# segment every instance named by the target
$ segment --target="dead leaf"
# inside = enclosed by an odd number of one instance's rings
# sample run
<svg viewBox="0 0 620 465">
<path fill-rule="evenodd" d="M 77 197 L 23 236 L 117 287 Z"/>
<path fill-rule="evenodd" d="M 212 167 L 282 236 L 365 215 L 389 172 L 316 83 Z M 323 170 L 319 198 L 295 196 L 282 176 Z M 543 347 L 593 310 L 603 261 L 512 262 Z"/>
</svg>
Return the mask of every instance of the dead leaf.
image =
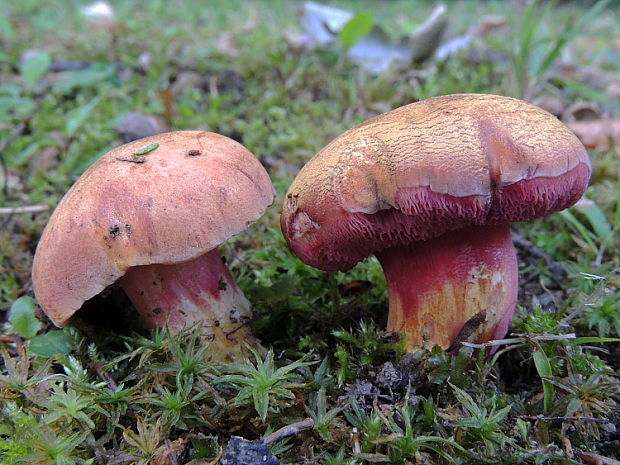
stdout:
<svg viewBox="0 0 620 465">
<path fill-rule="evenodd" d="M 194 88 L 201 88 L 204 84 L 205 81 L 202 75 L 196 72 L 192 71 L 181 71 L 176 77 L 175 81 L 173 83 L 169 88 L 169 90 L 173 97 L 176 97 L 183 94 L 188 90 Z"/>
<path fill-rule="evenodd" d="M 596 465 L 620 465 L 620 461 L 597 454 L 587 452 L 579 451 L 575 451 L 575 455 L 589 464 Z"/>
<path fill-rule="evenodd" d="M 588 149 L 594 149 L 600 151 L 607 151 L 614 146 L 620 147 L 620 119 L 615 119 L 608 118 L 599 120 L 585 121 L 579 121 L 567 122 L 566 124 L 577 136 Z"/>
<path fill-rule="evenodd" d="M 561 118 L 563 122 L 600 120 L 602 116 L 597 105 L 591 102 L 577 102 L 570 105 L 562 114 Z"/>
<path fill-rule="evenodd" d="M 565 110 L 565 106 L 561 98 L 547 95 L 536 98 L 533 102 L 533 104 L 547 111 L 557 117 L 559 117 L 563 114 Z"/>
<path fill-rule="evenodd" d="M 153 465 L 178 465 L 178 457 L 182 454 L 185 449 L 187 444 L 185 439 L 180 438 L 173 441 L 165 440 L 157 449 L 154 454 L 153 461 Z"/>
<path fill-rule="evenodd" d="M 371 31 L 351 47 L 347 52 L 350 59 L 368 71 L 377 74 L 382 72 L 395 62 L 409 63 L 413 61 L 421 61 L 433 55 L 439 46 L 444 32 L 448 23 L 446 6 L 439 3 L 423 23 L 406 35 L 397 39 L 392 38 L 385 29 L 378 25 L 373 26 Z M 355 14 L 351 12 L 309 1 L 304 4 L 304 15 L 302 19 L 302 24 L 309 40 L 315 44 L 324 44 L 338 40 L 338 33 Z"/>
<path fill-rule="evenodd" d="M 576 81 L 582 84 L 590 87 L 596 90 L 604 90 L 611 84 L 616 83 L 620 83 L 620 79 L 617 73 L 599 68 L 591 65 L 586 66 L 574 63 L 559 63 L 553 67 L 553 75 L 567 80 Z"/>
<path fill-rule="evenodd" d="M 473 47 L 476 39 L 480 37 L 484 37 L 505 28 L 507 24 L 506 19 L 496 16 L 492 16 L 483 16 L 480 22 L 470 27 L 466 34 L 448 40 L 439 47 L 434 55 L 440 60 L 445 60 L 455 55 L 463 50 Z"/>
</svg>

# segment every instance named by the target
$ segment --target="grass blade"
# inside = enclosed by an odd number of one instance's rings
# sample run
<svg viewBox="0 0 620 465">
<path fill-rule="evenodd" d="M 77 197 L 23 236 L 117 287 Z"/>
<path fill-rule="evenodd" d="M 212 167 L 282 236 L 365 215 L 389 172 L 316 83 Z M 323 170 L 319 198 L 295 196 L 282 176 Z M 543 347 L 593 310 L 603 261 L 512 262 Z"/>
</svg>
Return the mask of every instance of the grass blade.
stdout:
<svg viewBox="0 0 620 465">
<path fill-rule="evenodd" d="M 543 388 L 543 413 L 547 414 L 550 411 L 553 404 L 554 392 L 554 386 L 544 378 L 548 376 L 552 376 L 552 370 L 550 362 L 542 348 L 540 348 L 533 352 L 533 358 L 536 369 L 541 379 Z"/>
</svg>

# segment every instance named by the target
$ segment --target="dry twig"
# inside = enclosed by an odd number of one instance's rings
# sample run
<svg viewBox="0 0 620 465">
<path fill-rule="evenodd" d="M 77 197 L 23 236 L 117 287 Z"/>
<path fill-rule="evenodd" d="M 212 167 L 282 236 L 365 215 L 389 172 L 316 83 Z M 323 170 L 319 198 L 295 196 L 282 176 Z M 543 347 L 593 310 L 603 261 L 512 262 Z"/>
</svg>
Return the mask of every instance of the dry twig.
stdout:
<svg viewBox="0 0 620 465">
<path fill-rule="evenodd" d="M 51 208 L 47 205 L 30 205 L 32 206 L 10 207 L 0 207 L 0 215 L 9 215 L 21 213 L 37 213 L 47 211 Z"/>
<path fill-rule="evenodd" d="M 296 435 L 304 431 L 311 430 L 314 426 L 314 422 L 310 417 L 301 421 L 285 426 L 274 432 L 264 438 L 264 444 L 270 444 L 285 438 Z"/>
</svg>

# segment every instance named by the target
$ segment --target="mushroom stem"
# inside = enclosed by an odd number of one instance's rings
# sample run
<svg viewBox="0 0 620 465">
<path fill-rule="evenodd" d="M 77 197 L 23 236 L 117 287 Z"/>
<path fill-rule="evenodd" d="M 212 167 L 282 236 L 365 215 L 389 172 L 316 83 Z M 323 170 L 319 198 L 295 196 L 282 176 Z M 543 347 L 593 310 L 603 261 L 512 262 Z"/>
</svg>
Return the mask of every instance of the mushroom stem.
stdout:
<svg viewBox="0 0 620 465">
<path fill-rule="evenodd" d="M 433 239 L 386 249 L 376 254 L 383 267 L 387 280 L 389 296 L 388 330 L 406 334 L 406 347 L 410 351 L 422 345 L 425 338 L 445 349 L 453 349 L 455 344 L 463 340 L 482 341 L 503 337 L 507 331 L 515 309 L 518 287 L 518 268 L 516 252 L 511 239 L 509 224 L 493 226 L 478 226 L 452 231 Z"/>
<path fill-rule="evenodd" d="M 215 249 L 195 259 L 177 264 L 137 266 L 129 269 L 119 282 L 148 327 L 153 328 L 167 326 L 174 333 L 179 332 L 182 328 L 200 322 L 203 334 L 213 342 L 213 359 L 223 360 L 233 358 L 241 350 L 240 341 L 253 341 L 248 324 L 252 316 L 252 308 L 235 281 L 216 248 Z"/>
</svg>

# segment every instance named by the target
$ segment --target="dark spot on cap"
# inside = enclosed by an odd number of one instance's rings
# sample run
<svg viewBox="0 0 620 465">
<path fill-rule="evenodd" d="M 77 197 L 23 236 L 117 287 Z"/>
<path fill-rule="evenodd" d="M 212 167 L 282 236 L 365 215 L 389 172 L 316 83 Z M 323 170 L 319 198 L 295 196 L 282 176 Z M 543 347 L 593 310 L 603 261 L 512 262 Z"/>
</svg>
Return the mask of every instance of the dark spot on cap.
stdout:
<svg viewBox="0 0 620 465">
<path fill-rule="evenodd" d="M 220 277 L 220 278 L 218 282 L 218 288 L 220 291 L 224 291 L 226 290 L 228 285 L 227 284 L 223 277 Z"/>
<path fill-rule="evenodd" d="M 108 233 L 110 238 L 114 239 L 120 236 L 121 234 L 121 230 L 119 226 L 117 225 L 113 225 L 109 227 L 109 231 Z"/>
<path fill-rule="evenodd" d="M 220 325 L 220 321 L 218 320 L 214 320 L 214 325 L 215 327 L 219 327 Z"/>
<path fill-rule="evenodd" d="M 162 313 L 162 309 L 159 307 L 158 307 L 154 309 L 153 308 L 152 312 L 157 315 L 158 315 Z"/>
<path fill-rule="evenodd" d="M 125 224 L 124 226 L 127 236 L 130 236 L 132 232 L 132 229 L 130 224 Z"/>
<path fill-rule="evenodd" d="M 193 149 L 188 151 L 188 155 L 194 157 L 194 156 L 198 156 L 202 155 L 202 153 L 201 151 L 196 149 Z"/>
</svg>

